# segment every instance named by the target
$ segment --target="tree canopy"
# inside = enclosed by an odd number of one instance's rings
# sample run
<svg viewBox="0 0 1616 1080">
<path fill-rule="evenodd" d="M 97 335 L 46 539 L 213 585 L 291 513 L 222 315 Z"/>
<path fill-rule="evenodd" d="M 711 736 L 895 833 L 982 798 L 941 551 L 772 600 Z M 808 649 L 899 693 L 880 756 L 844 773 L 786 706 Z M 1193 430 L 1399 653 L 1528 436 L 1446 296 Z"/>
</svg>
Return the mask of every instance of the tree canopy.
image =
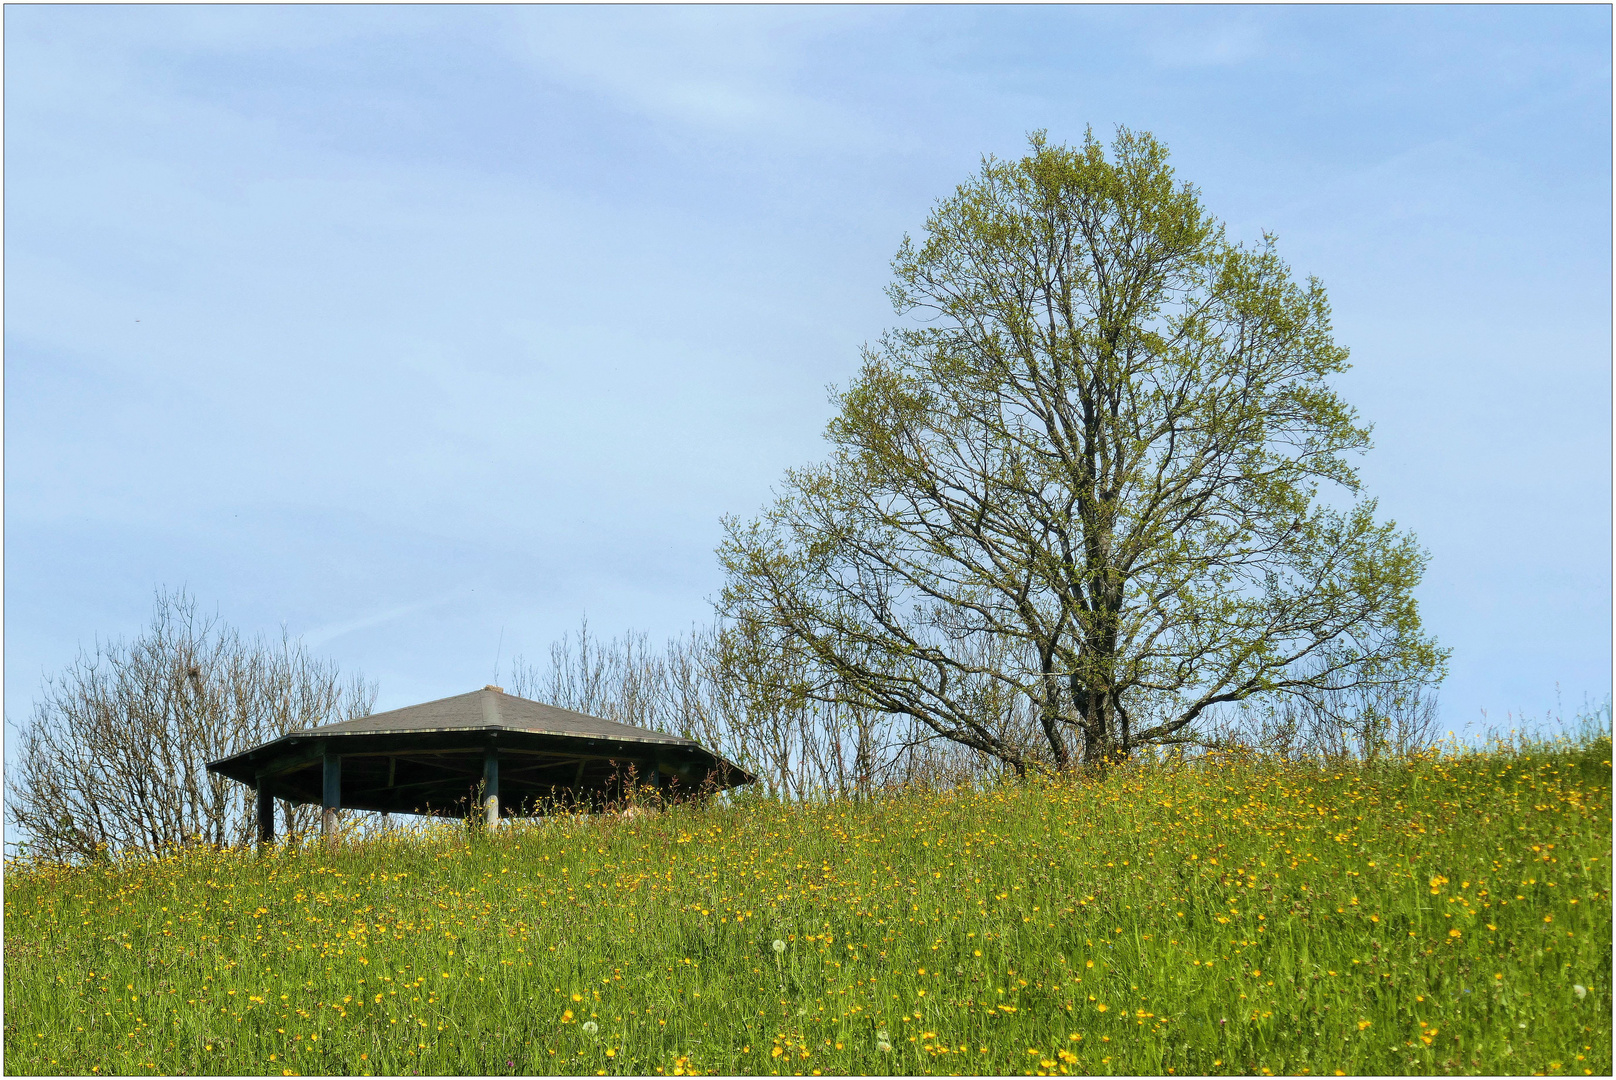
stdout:
<svg viewBox="0 0 1616 1080">
<path fill-rule="evenodd" d="M 1120 129 L 1108 153 L 1091 132 L 1079 147 L 1052 145 L 1038 132 L 1020 161 L 984 160 L 978 173 L 932 209 L 921 242 L 902 242 L 888 294 L 905 323 L 865 349 L 858 377 L 834 395 L 827 461 L 788 472 L 773 504 L 754 520 L 728 519 L 719 552 L 727 577 L 719 605 L 735 647 L 774 661 L 749 665 L 780 694 L 911 716 L 931 732 L 1021 769 L 1115 759 L 1145 745 L 1191 741 L 1210 710 L 1244 701 L 1288 701 L 1325 709 L 1354 689 L 1394 698 L 1441 681 L 1447 656 L 1422 629 L 1414 594 L 1428 559 L 1413 535 L 1379 519 L 1349 458 L 1370 448 L 1370 431 L 1330 385 L 1349 355 L 1334 341 L 1324 285 L 1294 279 L 1270 235 L 1255 245 L 1232 242 L 1190 184 L 1176 181 L 1165 147 L 1149 134 Z"/>
</svg>

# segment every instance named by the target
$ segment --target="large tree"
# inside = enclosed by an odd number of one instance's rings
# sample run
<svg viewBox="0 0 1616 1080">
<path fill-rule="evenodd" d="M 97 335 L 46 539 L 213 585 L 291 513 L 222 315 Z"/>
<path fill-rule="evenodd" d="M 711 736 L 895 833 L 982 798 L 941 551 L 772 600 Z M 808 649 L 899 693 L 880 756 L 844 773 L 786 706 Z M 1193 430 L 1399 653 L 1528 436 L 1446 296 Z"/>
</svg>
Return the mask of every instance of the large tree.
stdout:
<svg viewBox="0 0 1616 1080">
<path fill-rule="evenodd" d="M 1369 448 L 1369 431 L 1329 385 L 1348 360 L 1333 338 L 1324 286 L 1295 280 L 1268 235 L 1256 245 L 1232 243 L 1189 184 L 1176 182 L 1165 147 L 1148 134 L 1119 130 L 1109 153 L 1090 133 L 1079 148 L 1052 145 L 1038 132 L 1021 161 L 984 160 L 978 173 L 932 210 L 923 243 L 902 242 L 888 295 L 907 323 L 865 350 L 858 378 L 834 396 L 828 461 L 788 473 L 773 505 L 754 521 L 728 520 L 720 554 L 728 576 L 719 606 L 736 641 L 760 642 L 780 658 L 781 692 L 909 715 L 936 733 L 1022 769 L 1120 758 L 1141 745 L 1187 742 L 1217 706 L 1267 696 L 1322 704 L 1354 688 L 1402 694 L 1441 680 L 1447 656 L 1422 630 L 1413 594 L 1427 561 L 1413 536 L 1377 519 L 1348 456 Z"/>
</svg>

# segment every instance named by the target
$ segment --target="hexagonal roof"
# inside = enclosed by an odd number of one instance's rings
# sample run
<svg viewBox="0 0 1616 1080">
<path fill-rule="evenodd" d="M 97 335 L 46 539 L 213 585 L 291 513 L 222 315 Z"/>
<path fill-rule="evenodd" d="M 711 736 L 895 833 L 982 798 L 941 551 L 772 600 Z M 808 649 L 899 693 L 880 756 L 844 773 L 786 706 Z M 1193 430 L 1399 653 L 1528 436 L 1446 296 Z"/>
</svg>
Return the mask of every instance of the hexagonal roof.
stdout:
<svg viewBox="0 0 1616 1080">
<path fill-rule="evenodd" d="M 207 765 L 209 770 L 252 786 L 264 784 L 272 795 L 295 802 L 320 802 L 322 758 L 330 752 L 342 760 L 342 806 L 396 812 L 445 812 L 466 799 L 483 773 L 483 754 L 496 747 L 500 763 L 500 801 L 511 811 L 559 799 L 597 804 L 620 797 L 627 784 L 654 780 L 659 787 L 691 792 L 702 788 L 725 788 L 755 781 L 754 776 L 689 738 L 625 724 L 517 697 L 490 686 L 478 691 L 291 733 Z"/>
</svg>

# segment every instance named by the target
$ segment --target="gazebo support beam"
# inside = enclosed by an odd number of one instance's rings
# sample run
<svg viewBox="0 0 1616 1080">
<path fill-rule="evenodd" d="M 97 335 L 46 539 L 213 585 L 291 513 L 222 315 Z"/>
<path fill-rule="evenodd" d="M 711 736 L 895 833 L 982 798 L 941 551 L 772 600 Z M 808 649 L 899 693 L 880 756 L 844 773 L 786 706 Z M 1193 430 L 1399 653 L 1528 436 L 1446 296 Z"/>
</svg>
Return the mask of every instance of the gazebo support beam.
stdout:
<svg viewBox="0 0 1616 1080">
<path fill-rule="evenodd" d="M 255 792 L 255 805 L 259 844 L 261 848 L 274 842 L 274 797 L 270 792 L 265 778 L 259 777 Z"/>
<path fill-rule="evenodd" d="M 484 761 L 484 791 L 487 828 L 491 831 L 497 827 L 500 815 L 499 798 L 499 753 L 497 745 L 491 744 L 485 748 Z"/>
<path fill-rule="evenodd" d="M 329 847 L 334 848 L 337 842 L 337 813 L 341 805 L 341 757 L 328 747 L 322 755 L 323 766 L 322 789 L 322 833 Z"/>
</svg>

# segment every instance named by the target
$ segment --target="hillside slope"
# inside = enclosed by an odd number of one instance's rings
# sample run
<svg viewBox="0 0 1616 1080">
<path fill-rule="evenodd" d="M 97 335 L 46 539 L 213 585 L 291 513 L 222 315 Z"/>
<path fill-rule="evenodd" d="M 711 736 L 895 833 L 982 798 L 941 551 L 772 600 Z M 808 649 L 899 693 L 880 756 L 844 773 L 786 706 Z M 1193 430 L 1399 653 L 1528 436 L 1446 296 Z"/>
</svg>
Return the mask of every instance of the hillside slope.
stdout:
<svg viewBox="0 0 1616 1080">
<path fill-rule="evenodd" d="M 427 836 L 355 844 L 329 858 L 316 847 L 270 853 L 186 851 L 165 859 L 81 868 L 8 865 L 5 880 L 5 1072 L 30 1073 L 760 1073 L 1611 1073 L 1610 740 L 1579 744 L 1442 756 L 1369 768 L 1316 769 L 1257 761 L 1128 766 L 1107 778 L 802 806 L 757 802 L 608 821 L 523 825 L 490 841 L 453 825 Z"/>
</svg>

